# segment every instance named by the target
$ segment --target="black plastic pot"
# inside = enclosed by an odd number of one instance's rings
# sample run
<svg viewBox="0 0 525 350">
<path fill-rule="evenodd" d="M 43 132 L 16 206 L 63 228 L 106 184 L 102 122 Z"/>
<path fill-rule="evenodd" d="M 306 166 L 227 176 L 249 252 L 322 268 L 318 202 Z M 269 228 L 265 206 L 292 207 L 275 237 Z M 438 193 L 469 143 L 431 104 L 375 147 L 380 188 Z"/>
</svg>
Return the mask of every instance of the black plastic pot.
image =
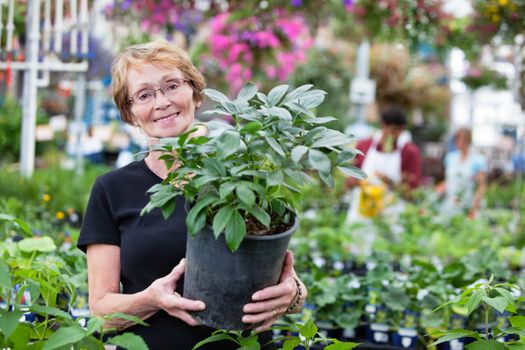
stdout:
<svg viewBox="0 0 525 350">
<path fill-rule="evenodd" d="M 248 329 L 250 325 L 242 323 L 243 306 L 252 301 L 251 296 L 258 290 L 277 284 L 282 268 L 286 251 L 292 234 L 298 228 L 298 221 L 296 217 L 293 226 L 285 232 L 267 236 L 247 236 L 241 244 L 238 250 L 233 253 L 228 250 L 222 233 L 216 241 L 211 228 L 207 227 L 193 237 L 189 236 L 187 242 L 186 257 L 187 261 L 184 279 L 184 297 L 191 299 L 202 300 L 206 305 L 206 310 L 192 313 L 193 317 L 204 325 L 215 328 L 234 330 Z"/>
</svg>

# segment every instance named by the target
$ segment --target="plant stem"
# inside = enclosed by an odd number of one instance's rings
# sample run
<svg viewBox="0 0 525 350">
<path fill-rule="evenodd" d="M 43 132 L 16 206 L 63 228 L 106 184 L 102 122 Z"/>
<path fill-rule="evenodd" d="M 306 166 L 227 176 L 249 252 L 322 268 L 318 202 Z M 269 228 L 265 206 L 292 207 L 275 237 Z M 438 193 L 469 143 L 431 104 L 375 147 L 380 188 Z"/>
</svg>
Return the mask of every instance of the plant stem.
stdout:
<svg viewBox="0 0 525 350">
<path fill-rule="evenodd" d="M 488 324 L 489 312 L 488 308 L 484 305 L 485 311 L 485 336 L 486 340 L 490 340 L 488 339 L 489 337 Z"/>
</svg>

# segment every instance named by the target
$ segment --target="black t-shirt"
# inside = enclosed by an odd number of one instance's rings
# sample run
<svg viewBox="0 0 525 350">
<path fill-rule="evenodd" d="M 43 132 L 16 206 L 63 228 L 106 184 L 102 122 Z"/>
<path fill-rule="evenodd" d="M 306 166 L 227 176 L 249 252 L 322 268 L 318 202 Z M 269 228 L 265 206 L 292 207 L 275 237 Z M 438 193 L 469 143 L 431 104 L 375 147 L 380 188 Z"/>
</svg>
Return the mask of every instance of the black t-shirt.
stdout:
<svg viewBox="0 0 525 350">
<path fill-rule="evenodd" d="M 77 245 L 84 253 L 89 244 L 102 243 L 120 246 L 121 277 L 122 293 L 131 294 L 144 290 L 156 279 L 166 276 L 185 256 L 187 230 L 185 220 L 184 197 L 176 197 L 176 209 L 166 221 L 158 208 L 141 217 L 140 212 L 149 201 L 149 194 L 145 192 L 152 186 L 161 182 L 161 179 L 148 168 L 144 161 L 138 161 L 98 177 L 92 189 Z M 193 327 L 161 310 L 144 321 L 150 326 L 134 325 L 123 332 L 132 332 L 143 337 L 151 350 L 163 350 L 167 349 L 190 350 L 199 341 L 209 336 L 213 329 L 202 326 Z M 208 350 L 225 350 L 238 348 L 233 342 L 218 342 L 202 348 Z M 177 291 L 182 295 L 183 281 L 177 282 Z M 269 333 L 264 333 L 265 342 L 269 340 Z"/>
</svg>

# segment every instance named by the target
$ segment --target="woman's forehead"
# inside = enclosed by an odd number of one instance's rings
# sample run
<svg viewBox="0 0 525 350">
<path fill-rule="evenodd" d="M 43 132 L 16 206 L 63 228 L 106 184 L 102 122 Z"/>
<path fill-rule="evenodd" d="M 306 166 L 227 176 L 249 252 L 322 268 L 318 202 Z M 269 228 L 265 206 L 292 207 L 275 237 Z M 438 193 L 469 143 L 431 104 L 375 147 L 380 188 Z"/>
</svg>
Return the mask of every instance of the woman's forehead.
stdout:
<svg viewBox="0 0 525 350">
<path fill-rule="evenodd" d="M 170 78 L 184 78 L 182 72 L 178 68 L 174 67 L 170 67 L 162 66 L 155 64 L 146 63 L 142 65 L 132 65 L 128 68 L 127 73 L 127 83 L 130 88 L 137 87 L 144 85 L 152 84 L 156 84 L 166 80 Z"/>
</svg>

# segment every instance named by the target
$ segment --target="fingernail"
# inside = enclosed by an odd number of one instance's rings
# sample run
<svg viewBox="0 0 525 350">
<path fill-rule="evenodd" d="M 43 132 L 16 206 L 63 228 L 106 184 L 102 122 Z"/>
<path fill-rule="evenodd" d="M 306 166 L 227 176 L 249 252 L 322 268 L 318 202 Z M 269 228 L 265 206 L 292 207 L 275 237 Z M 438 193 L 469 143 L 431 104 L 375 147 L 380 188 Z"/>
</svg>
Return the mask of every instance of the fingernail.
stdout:
<svg viewBox="0 0 525 350">
<path fill-rule="evenodd" d="M 255 300 L 259 300 L 259 295 L 260 294 L 256 293 L 252 295 L 252 299 Z"/>
<path fill-rule="evenodd" d="M 247 323 L 249 322 L 249 317 L 246 317 L 246 316 L 242 318 L 242 322 Z"/>
<path fill-rule="evenodd" d="M 198 308 L 201 310 L 203 310 L 207 307 L 206 306 L 203 302 L 199 302 L 198 304 Z"/>
</svg>

